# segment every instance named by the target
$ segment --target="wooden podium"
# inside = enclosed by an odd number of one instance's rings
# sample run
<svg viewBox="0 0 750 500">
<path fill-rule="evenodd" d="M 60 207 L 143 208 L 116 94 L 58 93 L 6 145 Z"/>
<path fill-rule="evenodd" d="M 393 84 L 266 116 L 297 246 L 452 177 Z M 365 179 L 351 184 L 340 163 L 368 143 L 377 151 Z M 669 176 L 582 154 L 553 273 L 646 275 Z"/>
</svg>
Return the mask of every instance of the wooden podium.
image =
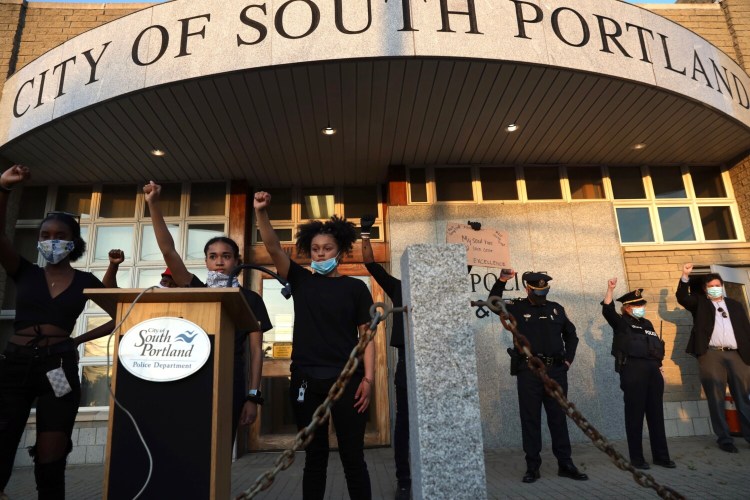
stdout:
<svg viewBox="0 0 750 500">
<path fill-rule="evenodd" d="M 115 336 L 112 354 L 113 368 L 111 380 L 112 389 L 119 402 L 133 415 L 150 450 L 153 460 L 153 473 L 142 498 L 194 498 L 227 499 L 231 495 L 232 400 L 235 331 L 257 329 L 257 321 L 239 288 L 174 288 L 149 290 L 139 300 Z M 120 339 L 133 326 L 143 321 L 160 317 L 176 317 L 196 323 L 209 335 L 211 350 L 208 360 L 198 371 L 182 379 L 169 382 L 152 382 L 136 377 L 119 364 L 117 355 Z M 143 487 L 149 472 L 148 456 L 129 417 L 110 399 L 109 420 L 105 467 L 104 498 L 109 500 L 132 499 Z M 118 324 L 142 289 L 86 289 L 85 294 L 101 306 L 116 304 Z"/>
</svg>

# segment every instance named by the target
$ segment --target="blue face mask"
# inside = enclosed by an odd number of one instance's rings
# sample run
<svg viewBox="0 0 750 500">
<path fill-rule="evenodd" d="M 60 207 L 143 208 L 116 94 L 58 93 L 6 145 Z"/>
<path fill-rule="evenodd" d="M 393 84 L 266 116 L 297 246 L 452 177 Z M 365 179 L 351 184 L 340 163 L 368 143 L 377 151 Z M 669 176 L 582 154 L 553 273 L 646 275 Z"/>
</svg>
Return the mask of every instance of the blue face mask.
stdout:
<svg viewBox="0 0 750 500">
<path fill-rule="evenodd" d="M 634 308 L 630 311 L 634 317 L 639 319 L 644 317 L 645 315 L 645 307 L 637 307 L 639 308 Z"/>
<path fill-rule="evenodd" d="M 719 298 L 723 296 L 723 288 L 720 286 L 716 287 L 708 287 L 707 289 L 707 293 L 709 297 L 714 298 Z"/>
<path fill-rule="evenodd" d="M 338 257 L 338 253 L 335 257 L 328 259 L 324 261 L 311 261 L 311 268 L 317 273 L 322 275 L 326 275 L 332 272 L 337 267 L 338 263 L 337 259 Z"/>
<path fill-rule="evenodd" d="M 544 289 L 532 289 L 532 292 L 535 296 L 540 297 L 546 297 L 549 291 L 549 287 Z"/>
</svg>

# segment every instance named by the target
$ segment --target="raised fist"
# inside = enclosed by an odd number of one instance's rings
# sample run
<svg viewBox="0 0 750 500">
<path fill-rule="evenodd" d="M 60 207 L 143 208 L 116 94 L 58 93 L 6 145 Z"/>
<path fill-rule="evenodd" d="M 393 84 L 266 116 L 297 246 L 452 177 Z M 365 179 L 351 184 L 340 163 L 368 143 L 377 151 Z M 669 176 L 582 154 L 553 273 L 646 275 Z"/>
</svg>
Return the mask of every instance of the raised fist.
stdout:
<svg viewBox="0 0 750 500">
<path fill-rule="evenodd" d="M 371 229 L 375 222 L 375 216 L 371 214 L 366 214 L 361 217 L 360 222 L 361 227 L 361 231 L 366 233 L 370 232 Z"/>
<path fill-rule="evenodd" d="M 110 264 L 118 266 L 125 260 L 125 255 L 123 250 L 117 249 L 111 249 L 108 254 Z"/>
<path fill-rule="evenodd" d="M 0 186 L 9 189 L 29 178 L 31 174 L 29 168 L 21 165 L 14 165 L 1 174 L 0 179 Z"/>
<path fill-rule="evenodd" d="M 691 273 L 693 269 L 693 264 L 691 263 L 687 263 L 683 265 L 683 267 L 682 271 L 684 276 L 689 276 Z"/>
<path fill-rule="evenodd" d="M 255 193 L 253 203 L 254 209 L 259 210 L 264 209 L 270 206 L 271 200 L 271 194 L 264 191 L 260 191 Z"/>
<path fill-rule="evenodd" d="M 618 281 L 616 277 L 612 278 L 611 277 L 608 281 L 608 287 L 610 290 L 614 290 L 616 288 L 617 282 Z"/>
</svg>

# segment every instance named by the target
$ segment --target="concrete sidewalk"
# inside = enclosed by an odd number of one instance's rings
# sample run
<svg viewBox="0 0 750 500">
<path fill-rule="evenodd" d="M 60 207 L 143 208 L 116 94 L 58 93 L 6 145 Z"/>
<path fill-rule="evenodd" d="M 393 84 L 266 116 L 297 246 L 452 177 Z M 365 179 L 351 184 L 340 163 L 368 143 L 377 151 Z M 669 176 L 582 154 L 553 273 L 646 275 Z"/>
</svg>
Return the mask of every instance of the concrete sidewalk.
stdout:
<svg viewBox="0 0 750 500">
<path fill-rule="evenodd" d="M 607 456 L 590 444 L 576 444 L 572 455 L 579 468 L 590 476 L 590 481 L 579 482 L 557 477 L 555 460 L 549 451 L 544 452 L 540 480 L 533 484 L 523 484 L 520 480 L 525 470 L 522 450 L 495 450 L 486 452 L 486 467 L 489 498 L 537 498 L 541 499 L 582 498 L 657 498 L 655 491 L 639 486 L 630 475 L 616 468 Z M 648 471 L 658 482 L 671 487 L 688 498 L 719 498 L 723 500 L 750 498 L 750 445 L 740 438 L 734 441 L 740 451 L 738 455 L 720 451 L 711 436 L 673 438 L 669 440 L 670 452 L 678 466 L 675 470 L 655 467 Z M 367 449 L 366 456 L 372 483 L 373 499 L 390 499 L 394 497 L 395 477 L 391 448 Z M 102 493 L 103 466 L 69 466 L 67 476 L 67 498 L 76 500 L 99 499 Z M 261 473 L 270 468 L 279 453 L 256 453 L 244 456 L 235 463 L 232 470 L 233 493 L 237 494 L 250 486 Z M 273 487 L 257 497 L 264 499 L 300 499 L 302 470 L 305 455 L 299 453 L 294 464 L 289 470 L 281 472 Z M 27 467 L 15 469 L 6 493 L 13 500 L 36 499 L 33 470 Z M 326 499 L 348 499 L 343 472 L 337 454 L 332 453 L 330 459 Z M 620 452 L 626 451 L 626 442 L 614 442 Z M 455 477 L 456 491 L 461 491 L 461 477 Z M 648 450 L 648 443 L 644 441 L 644 449 Z"/>
</svg>

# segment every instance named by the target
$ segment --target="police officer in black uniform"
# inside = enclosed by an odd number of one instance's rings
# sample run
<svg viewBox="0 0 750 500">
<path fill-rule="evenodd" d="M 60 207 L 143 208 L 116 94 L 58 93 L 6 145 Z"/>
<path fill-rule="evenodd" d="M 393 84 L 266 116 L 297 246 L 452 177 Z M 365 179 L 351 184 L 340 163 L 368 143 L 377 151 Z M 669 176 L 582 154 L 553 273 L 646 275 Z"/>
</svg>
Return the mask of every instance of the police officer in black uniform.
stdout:
<svg viewBox="0 0 750 500">
<path fill-rule="evenodd" d="M 617 278 L 611 278 L 608 282 L 608 288 L 602 304 L 602 314 L 614 331 L 612 353 L 616 360 L 615 370 L 620 374 L 620 386 L 623 392 L 625 411 L 625 420 L 630 460 L 633 466 L 639 469 L 650 469 L 643 455 L 642 436 L 644 413 L 647 420 L 653 463 L 668 468 L 676 468 L 675 463 L 670 459 L 664 426 L 663 405 L 664 380 L 661 366 L 664 355 L 664 344 L 657 334 L 651 322 L 644 318 L 646 301 L 642 295 L 643 289 L 636 289 L 615 300 L 622 303 L 621 315 L 616 312 L 613 300 L 613 292 L 617 283 Z"/>
<path fill-rule="evenodd" d="M 523 273 L 522 278 L 528 297 L 506 301 L 507 310 L 516 318 L 519 333 L 523 334 L 530 343 L 533 354 L 537 355 L 546 365 L 549 377 L 558 382 L 567 396 L 567 372 L 574 358 L 578 341 L 575 327 L 567 317 L 564 309 L 560 304 L 546 300 L 551 278 L 545 274 L 533 272 Z M 522 428 L 523 449 L 526 455 L 527 470 L 521 481 L 533 484 L 540 476 L 542 438 L 541 433 L 541 409 L 544 404 L 552 442 L 552 450 L 558 462 L 558 475 L 578 480 L 587 480 L 588 476 L 580 472 L 573 463 L 565 413 L 554 398 L 546 394 L 543 383 L 528 367 L 528 360 L 518 350 L 508 349 L 511 355 L 512 373 L 517 371 L 517 387 Z M 502 297 L 506 282 L 515 276 L 515 271 L 511 270 L 502 274 L 490 292 L 490 296 Z"/>
</svg>

